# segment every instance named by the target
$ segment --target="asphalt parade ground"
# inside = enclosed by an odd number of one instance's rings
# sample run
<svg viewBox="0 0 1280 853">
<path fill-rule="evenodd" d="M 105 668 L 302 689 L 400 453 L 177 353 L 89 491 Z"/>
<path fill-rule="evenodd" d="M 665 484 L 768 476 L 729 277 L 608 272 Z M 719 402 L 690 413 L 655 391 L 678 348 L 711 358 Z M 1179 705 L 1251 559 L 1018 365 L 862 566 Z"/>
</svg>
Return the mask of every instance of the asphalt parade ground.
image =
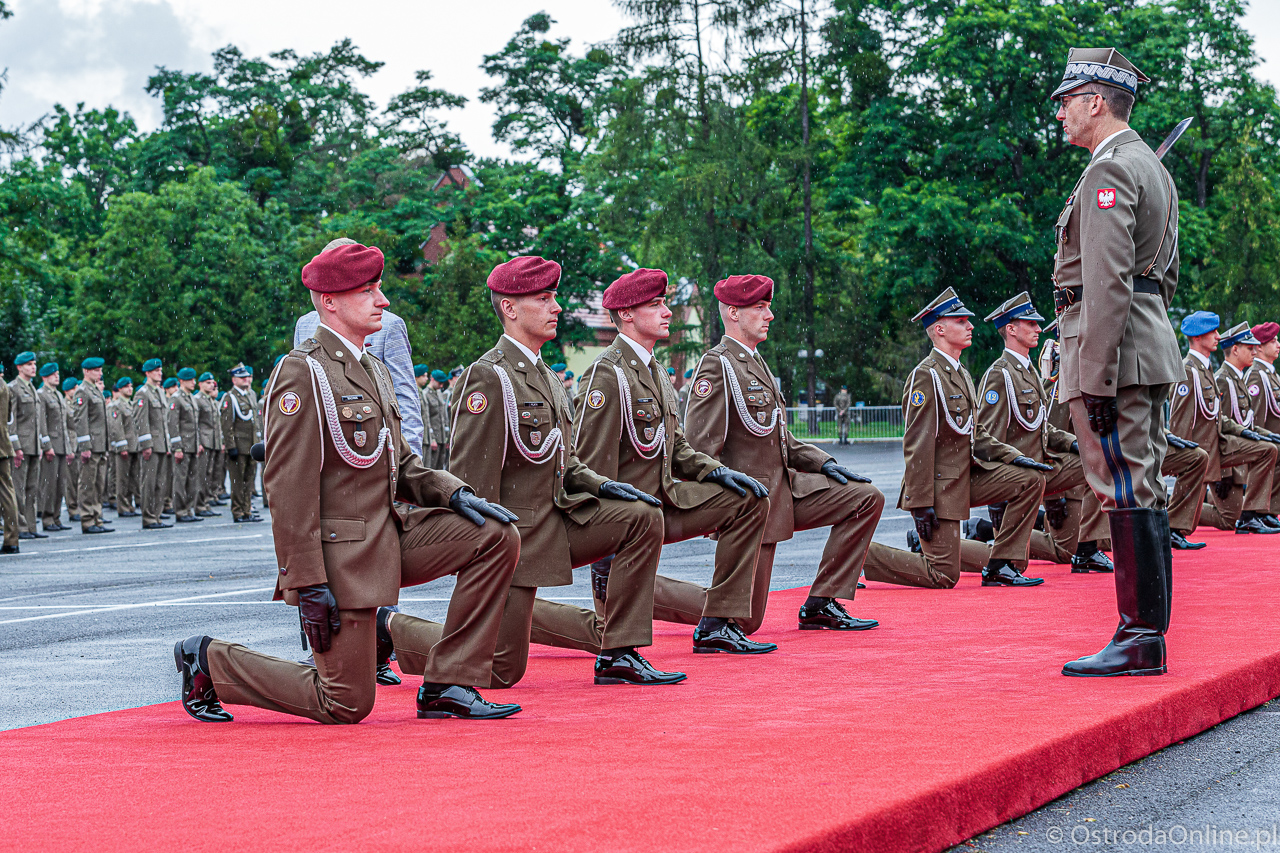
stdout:
<svg viewBox="0 0 1280 853">
<path fill-rule="evenodd" d="M 136 518 L 113 523 L 115 534 L 89 537 L 76 531 L 54 534 L 47 540 L 22 542 L 22 554 L 0 561 L 0 730 L 175 700 L 179 689 L 171 658 L 174 641 L 202 632 L 285 657 L 303 657 L 295 609 L 269 601 L 276 572 L 268 509 L 263 524 L 233 524 L 225 506 L 222 517 L 144 534 Z M 1092 782 L 1029 814 L 957 846 L 954 850 L 1154 849 L 1215 850 L 1227 847 L 1280 850 L 1280 702 L 1273 701 Z M 901 548 L 911 519 L 893 507 L 903 466 L 899 442 L 828 447 L 842 464 L 871 477 L 890 499 L 875 539 Z M 773 582 L 775 590 L 807 585 L 825 542 L 826 530 L 804 532 L 779 547 Z M 665 547 L 660 571 L 669 576 L 707 582 L 715 543 L 699 540 Z M 445 579 L 403 592 L 401 606 L 406 612 L 442 620 L 453 582 Z M 574 586 L 544 590 L 546 597 L 587 605 L 590 594 L 586 570 L 577 571 Z M 850 608 L 856 616 L 875 618 L 873 595 Z M 981 720 L 956 720 L 956 726 L 983 725 Z M 783 698 L 790 686 L 779 684 Z"/>
</svg>

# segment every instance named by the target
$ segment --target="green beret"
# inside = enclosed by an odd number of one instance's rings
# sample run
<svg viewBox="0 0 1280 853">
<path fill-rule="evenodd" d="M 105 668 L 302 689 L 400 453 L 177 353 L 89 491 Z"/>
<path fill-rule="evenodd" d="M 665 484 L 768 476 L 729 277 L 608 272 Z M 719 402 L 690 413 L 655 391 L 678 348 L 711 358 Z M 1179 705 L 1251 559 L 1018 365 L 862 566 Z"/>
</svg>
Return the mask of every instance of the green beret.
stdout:
<svg viewBox="0 0 1280 853">
<path fill-rule="evenodd" d="M 78 380 L 73 377 L 69 377 L 64 379 L 61 386 L 62 390 L 65 392 L 70 390 L 78 385 Z"/>
<path fill-rule="evenodd" d="M 104 387 L 102 392 L 104 399 L 109 400 L 111 399 L 111 391 Z"/>
<path fill-rule="evenodd" d="M 688 379 L 693 376 L 693 369 L 687 369 L 684 374 L 684 378 Z"/>
<path fill-rule="evenodd" d="M 47 377 L 59 371 L 59 365 L 55 362 L 51 362 L 44 364 L 40 369 L 38 374 L 42 377 Z"/>
<path fill-rule="evenodd" d="M 132 386 L 133 382 L 132 378 L 128 376 L 122 376 L 116 380 L 114 387 L 117 391 L 127 386 Z"/>
<path fill-rule="evenodd" d="M 431 378 L 438 382 L 442 383 L 442 384 L 448 381 L 449 377 L 443 370 L 436 369 L 436 370 L 431 371 Z"/>
<path fill-rule="evenodd" d="M 420 377 L 430 372 L 428 366 L 424 364 L 414 365 L 414 374 L 415 378 Z M 435 375 L 433 371 L 431 375 Z M 440 372 L 439 370 L 434 372 Z"/>
<path fill-rule="evenodd" d="M 177 374 L 178 380 L 187 381 L 195 380 L 197 375 L 196 371 L 192 368 L 188 367 L 184 367 L 179 370 Z"/>
<path fill-rule="evenodd" d="M 280 361 L 288 354 L 284 353 L 277 356 L 273 362 L 273 366 L 278 365 Z"/>
<path fill-rule="evenodd" d="M 573 372 L 565 369 L 564 375 L 564 379 L 570 379 L 574 378 Z"/>
<path fill-rule="evenodd" d="M 162 361 L 157 358 L 150 358 L 142 364 L 141 370 L 145 373 L 153 371 L 162 367 Z"/>
<path fill-rule="evenodd" d="M 667 370 L 668 375 L 673 376 L 675 375 L 675 371 L 674 367 L 668 367 Z"/>
<path fill-rule="evenodd" d="M 215 377 L 213 375 L 210 371 L 206 371 L 199 375 L 198 381 L 202 382 L 210 380 L 214 380 Z"/>
<path fill-rule="evenodd" d="M 103 367 L 105 363 L 104 359 L 100 357 L 90 357 L 83 360 L 81 364 L 81 369 L 86 370 L 99 369 Z"/>
<path fill-rule="evenodd" d="M 24 351 L 15 356 L 14 365 L 17 366 L 36 361 L 36 357 L 35 353 L 30 351 Z"/>
<path fill-rule="evenodd" d="M 550 366 L 551 371 L 559 373 L 566 370 L 567 365 L 564 363 L 555 363 Z"/>
<path fill-rule="evenodd" d="M 162 386 L 165 389 L 176 386 L 179 380 L 175 377 L 169 377 L 163 381 Z"/>
</svg>

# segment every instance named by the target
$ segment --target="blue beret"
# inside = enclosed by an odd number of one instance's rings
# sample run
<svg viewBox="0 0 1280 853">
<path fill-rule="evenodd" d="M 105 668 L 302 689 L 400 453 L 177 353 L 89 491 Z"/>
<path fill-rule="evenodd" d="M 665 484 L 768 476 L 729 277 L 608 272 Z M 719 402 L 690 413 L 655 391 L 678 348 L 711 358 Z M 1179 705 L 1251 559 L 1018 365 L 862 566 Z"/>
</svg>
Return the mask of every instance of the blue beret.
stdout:
<svg viewBox="0 0 1280 853">
<path fill-rule="evenodd" d="M 1206 311 L 1196 311 L 1184 318 L 1180 327 L 1183 334 L 1188 337 L 1196 337 L 1217 330 L 1220 324 L 1220 319 L 1217 314 Z"/>
<path fill-rule="evenodd" d="M 216 379 L 215 378 L 211 371 L 206 371 L 199 375 L 198 381 L 201 382 L 207 381 Z"/>
<path fill-rule="evenodd" d="M 180 380 L 186 381 L 195 380 L 197 375 L 196 371 L 192 368 L 188 367 L 184 367 L 179 370 L 176 377 Z"/>
<path fill-rule="evenodd" d="M 448 382 L 449 376 L 443 370 L 437 369 L 431 371 L 431 378 L 438 382 L 443 383 Z"/>
<path fill-rule="evenodd" d="M 550 366 L 552 371 L 557 373 L 565 371 L 567 366 L 565 363 L 557 363 Z"/>
<path fill-rule="evenodd" d="M 35 353 L 30 351 L 24 351 L 15 356 L 13 365 L 18 366 L 35 361 L 36 357 Z"/>
<path fill-rule="evenodd" d="M 114 389 L 119 390 L 127 386 L 130 386 L 134 383 L 130 376 L 122 376 L 115 382 Z"/>
<path fill-rule="evenodd" d="M 68 391 L 75 387 L 79 384 L 77 379 L 73 377 L 69 377 L 63 380 L 61 387 L 64 392 Z"/>
<path fill-rule="evenodd" d="M 142 364 L 141 370 L 145 373 L 153 371 L 162 367 L 162 361 L 157 358 L 150 358 Z"/>
<path fill-rule="evenodd" d="M 46 377 L 51 375 L 54 373 L 59 371 L 59 365 L 55 362 L 49 362 L 42 366 L 39 371 L 39 376 Z"/>
<path fill-rule="evenodd" d="M 430 370 L 427 365 L 419 364 L 414 366 L 414 374 L 415 378 L 428 374 Z"/>
<path fill-rule="evenodd" d="M 83 360 L 81 364 L 81 370 L 87 370 L 98 369 L 103 367 L 105 363 L 104 359 L 100 357 L 90 357 Z"/>
<path fill-rule="evenodd" d="M 166 389 L 176 386 L 178 383 L 178 379 L 175 377 L 169 377 L 162 382 L 162 387 Z"/>
</svg>

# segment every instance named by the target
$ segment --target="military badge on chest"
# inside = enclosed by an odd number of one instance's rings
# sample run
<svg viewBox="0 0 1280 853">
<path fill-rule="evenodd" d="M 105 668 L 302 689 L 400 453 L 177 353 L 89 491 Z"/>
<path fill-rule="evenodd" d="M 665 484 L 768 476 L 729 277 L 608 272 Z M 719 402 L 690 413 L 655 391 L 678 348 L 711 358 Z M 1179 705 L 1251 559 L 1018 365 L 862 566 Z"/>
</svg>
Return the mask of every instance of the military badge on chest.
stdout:
<svg viewBox="0 0 1280 853">
<path fill-rule="evenodd" d="M 655 433 L 655 429 L 652 427 L 645 427 L 643 430 L 644 437 L 646 442 L 653 440 Z"/>
<path fill-rule="evenodd" d="M 529 434 L 530 442 L 532 446 L 537 447 L 541 444 L 543 437 L 541 430 L 532 430 Z"/>
<path fill-rule="evenodd" d="M 758 411 L 756 414 L 756 418 L 759 423 L 763 425 L 766 423 L 766 412 L 762 411 Z"/>
<path fill-rule="evenodd" d="M 358 429 L 353 434 L 353 440 L 356 447 L 363 448 L 367 442 L 367 432 L 363 429 Z"/>
</svg>

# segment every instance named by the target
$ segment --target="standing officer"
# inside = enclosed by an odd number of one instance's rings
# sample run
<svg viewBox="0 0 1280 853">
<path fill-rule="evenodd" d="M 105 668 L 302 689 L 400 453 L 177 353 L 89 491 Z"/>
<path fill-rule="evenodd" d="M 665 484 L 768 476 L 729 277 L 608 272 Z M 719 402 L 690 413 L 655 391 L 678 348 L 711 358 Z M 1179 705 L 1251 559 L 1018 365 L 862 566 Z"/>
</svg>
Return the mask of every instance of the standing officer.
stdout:
<svg viewBox="0 0 1280 853">
<path fill-rule="evenodd" d="M 834 397 L 833 404 L 836 410 L 838 435 L 838 445 L 849 445 L 850 418 L 849 411 L 851 403 L 851 397 L 848 391 L 847 385 L 842 385 L 840 390 Z"/>
<path fill-rule="evenodd" d="M 78 496 L 82 534 L 95 534 L 115 532 L 103 525 L 102 500 L 106 484 L 106 463 L 108 448 L 106 403 L 98 384 L 101 380 L 104 361 L 101 357 L 90 357 L 83 360 L 81 366 L 82 380 L 75 390 L 72 404 L 80 461 Z"/>
<path fill-rule="evenodd" d="M 211 372 L 206 371 L 200 377 L 200 387 L 213 406 L 215 443 L 211 462 L 208 492 L 208 507 L 226 506 L 224 499 L 230 495 L 225 490 L 227 476 L 226 461 L 226 439 L 219 410 L 220 399 L 217 380 Z"/>
<path fill-rule="evenodd" d="M 122 469 L 127 473 L 127 457 L 128 440 L 124 426 L 130 419 L 131 409 L 118 390 L 113 390 L 109 398 L 104 398 L 105 406 L 105 422 L 107 430 L 106 474 L 107 494 L 116 497 L 117 518 L 121 516 L 121 506 L 128 507 L 127 491 L 118 489 L 118 480 Z M 124 465 L 114 464 L 123 457 Z"/>
<path fill-rule="evenodd" d="M 0 554 L 19 554 L 19 533 L 21 524 L 13 481 L 14 468 L 6 461 L 13 458 L 14 453 L 8 430 L 0 430 L 0 516 L 3 520 L 3 545 L 0 545 Z M 11 425 L 13 421 L 13 406 L 12 393 L 9 385 L 2 381 L 3 365 L 0 363 L 0 416 Z"/>
<path fill-rule="evenodd" d="M 1117 605 L 1122 620 L 1110 643 L 1099 653 L 1065 664 L 1063 674 L 1072 676 L 1153 675 L 1166 672 L 1164 635 L 1169 623 L 1172 571 L 1166 492 L 1161 470 L 1167 447 L 1161 410 L 1170 384 L 1180 379 L 1177 344 L 1167 314 L 1178 281 L 1178 200 L 1173 181 L 1149 147 L 1127 124 L 1139 83 L 1149 80 L 1115 49 L 1072 48 L 1062 83 L 1052 93 L 1067 141 L 1090 150 L 1091 159 L 1068 198 L 1056 224 L 1055 301 L 1059 309 L 1062 347 L 1060 382 L 1075 424 L 1090 426 L 1077 435 L 1088 482 L 1108 514 L 1116 573 Z"/>
<path fill-rule="evenodd" d="M 197 439 L 198 443 L 195 515 L 202 518 L 215 517 L 221 514 L 211 509 L 211 504 L 217 494 L 212 490 L 214 470 L 220 442 L 218 434 L 220 419 L 216 403 L 209 393 L 214 384 L 212 373 L 205 371 L 199 378 L 199 386 L 191 393 L 197 416 Z"/>
<path fill-rule="evenodd" d="M 862 630 L 877 627 L 877 621 L 853 618 L 838 599 L 853 601 L 864 560 L 883 507 L 884 495 L 866 479 L 838 465 L 833 458 L 813 445 L 798 441 L 787 428 L 784 404 L 775 378 L 758 349 L 768 338 L 774 282 L 762 275 L 734 275 L 717 283 L 714 288 L 726 334 L 718 344 L 701 357 L 696 371 L 687 416 L 689 446 L 764 484 L 769 494 L 769 512 L 754 576 L 750 619 L 736 620 L 746 635 L 759 630 L 765 615 L 777 543 L 791 538 L 795 531 L 832 526 L 814 581 L 798 615 L 799 626 L 806 629 Z"/>
<path fill-rule="evenodd" d="M 866 579 L 911 586 L 945 589 L 955 587 L 962 571 L 982 571 L 982 586 L 1036 586 L 1044 579 L 1025 577 L 1016 565 L 1027 559 L 1030 537 L 1044 490 L 1044 473 L 1053 468 L 1021 454 L 1018 450 L 992 437 L 977 419 L 978 401 L 971 377 L 959 358 L 972 342 L 971 314 L 952 288 L 948 288 L 912 318 L 921 323 L 934 347 L 905 382 L 902 402 L 905 430 L 903 446 L 906 463 L 898 506 L 911 512 L 916 528 L 908 533 L 909 553 L 873 542 L 866 562 Z M 971 506 L 1004 506 L 993 547 L 961 538 L 961 521 L 969 517 Z"/>
<path fill-rule="evenodd" d="M 768 490 L 758 482 L 691 448 L 676 419 L 674 390 L 652 352 L 658 340 L 667 339 L 672 313 L 665 303 L 669 277 L 661 270 L 639 269 L 619 277 L 604 292 L 602 302 L 619 333 L 595 361 L 580 386 L 574 448 L 583 463 L 606 478 L 624 481 L 662 500 L 664 544 L 715 534 L 716 540 L 715 568 L 710 588 L 658 576 L 654 587 L 654 617 L 696 625 L 692 640 L 694 652 L 764 653 L 776 650 L 776 644 L 752 642 L 743 633 L 737 620 L 749 621 L 752 614 L 752 579 L 769 511 Z M 606 613 L 611 557 L 592 564 L 593 590 L 598 612 Z"/>
<path fill-rule="evenodd" d="M 142 368 L 146 379 L 133 408 L 140 458 L 140 507 L 142 514 L 142 530 L 153 530 L 169 528 L 171 524 L 163 522 L 161 517 L 164 500 L 164 486 L 170 476 L 169 471 L 172 464 L 168 423 L 169 403 L 162 388 L 163 373 L 162 362 L 156 357 L 143 362 Z"/>
<path fill-rule="evenodd" d="M 1223 403 L 1208 357 L 1219 344 L 1218 315 L 1198 310 L 1184 318 L 1180 328 L 1189 341 L 1188 354 L 1183 363 L 1185 372 L 1173 395 L 1169 429 L 1175 434 L 1194 442 L 1208 454 L 1207 468 L 1198 479 L 1195 471 L 1189 471 L 1176 481 L 1173 501 L 1175 506 L 1185 499 L 1192 504 L 1190 519 L 1177 521 L 1193 530 L 1202 518 L 1206 524 L 1243 533 L 1265 534 L 1279 532 L 1266 521 L 1274 483 L 1277 448 L 1230 418 L 1223 410 Z M 1205 482 L 1211 483 L 1209 504 L 1204 504 Z M 1232 468 L 1242 469 L 1239 476 L 1233 475 Z"/>
<path fill-rule="evenodd" d="M 1252 327 L 1251 331 L 1258 344 L 1255 349 L 1253 361 L 1245 380 L 1251 407 L 1255 414 L 1254 422 L 1272 433 L 1280 433 L 1280 379 L 1273 364 L 1280 353 L 1280 324 L 1268 321 Z M 1271 508 L 1274 515 L 1276 506 Z"/>
<path fill-rule="evenodd" d="M 68 477 L 65 495 L 69 521 L 76 522 L 80 521 L 78 498 L 78 488 L 80 465 L 80 460 L 77 448 L 76 434 L 72 404 L 79 381 L 70 376 L 63 380 L 61 385 L 65 406 L 65 429 L 68 443 L 72 450 L 71 456 L 68 462 Z"/>
<path fill-rule="evenodd" d="M 171 407 L 169 415 L 170 438 L 174 460 L 174 476 L 173 499 L 176 523 L 190 523 L 204 520 L 195 511 L 201 479 L 201 457 L 203 452 L 198 433 L 198 414 L 192 394 L 195 388 L 196 372 L 190 366 L 178 370 L 176 389 L 170 399 Z"/>
<path fill-rule="evenodd" d="M 250 455 L 251 446 L 261 439 L 262 432 L 257 413 L 257 400 L 252 389 L 252 369 L 241 363 L 231 369 L 232 388 L 223 396 L 220 413 L 224 439 L 227 445 L 228 468 L 230 475 L 233 520 L 238 523 L 262 521 L 252 508 L 252 495 L 255 464 Z"/>
<path fill-rule="evenodd" d="M 434 432 L 430 417 L 431 403 L 428 397 L 427 387 L 430 380 L 430 370 L 428 366 L 423 364 L 414 365 L 414 377 L 418 390 L 418 399 L 423 425 L 422 456 L 424 464 L 434 468 L 433 460 L 439 445 L 438 437 Z"/>
<path fill-rule="evenodd" d="M 1086 481 L 1075 435 L 1049 423 L 1049 405 L 1043 381 L 1032 364 L 1030 354 L 1039 341 L 1041 316 L 1034 307 L 1026 291 L 1006 301 L 985 319 L 994 324 L 1005 343 L 1005 349 L 983 376 L 978 420 L 992 437 L 1017 449 L 1024 456 L 1053 467 L 1045 476 L 1044 508 L 1048 529 L 1031 533 L 1030 557 L 1061 564 L 1069 562 L 1074 573 L 1113 572 L 1111 561 L 1097 548 L 1097 539 L 1107 535 L 1095 527 L 1086 538 L 1081 535 L 1083 501 L 1068 497 Z"/>
<path fill-rule="evenodd" d="M 18 353 L 14 361 L 17 375 L 9 384 L 13 408 L 8 434 L 14 450 L 15 491 L 21 516 L 21 539 L 48 538 L 37 530 L 42 448 L 42 441 L 48 434 L 44 419 L 43 407 L 38 400 L 32 380 L 37 374 L 36 356 L 32 351 Z"/>
<path fill-rule="evenodd" d="M 385 638 L 416 646 L 424 622 L 389 612 L 401 588 L 456 573 L 456 581 L 441 638 L 431 645 L 423 666 L 426 676 L 417 698 L 417 717 L 500 718 L 519 712 L 520 706 L 486 703 L 474 687 L 488 684 L 507 589 L 520 548 L 513 515 L 476 497 L 460 479 L 422 467 L 419 454 L 404 437 L 390 371 L 359 344 L 382 325 L 382 252 L 354 243 L 317 256 L 302 271 L 321 321 L 314 332 L 278 364 L 270 390 L 265 479 L 276 522 L 273 533 L 279 569 L 275 597 L 296 606 L 315 657 L 315 666 L 283 660 L 205 636 L 192 637 L 174 647 L 185 711 L 201 721 L 230 721 L 220 702 L 252 705 L 328 723 L 357 723 L 370 713 L 375 699 L 375 659 Z"/>
<path fill-rule="evenodd" d="M 45 456 L 41 471 L 40 509 L 43 520 L 42 528 L 46 533 L 71 529 L 61 524 L 61 513 L 64 496 L 71 487 L 69 477 L 69 464 L 74 454 L 74 441 L 67 427 L 69 407 L 60 389 L 60 377 L 58 363 L 50 362 L 39 368 L 43 383 L 37 391 L 37 397 L 42 408 L 48 441 L 44 446 Z"/>
<path fill-rule="evenodd" d="M 140 517 L 140 461 L 136 425 L 132 400 L 134 388 L 132 378 L 123 375 L 115 381 L 114 400 L 124 435 L 124 445 L 115 448 L 116 458 L 116 476 L 117 518 Z"/>
</svg>

